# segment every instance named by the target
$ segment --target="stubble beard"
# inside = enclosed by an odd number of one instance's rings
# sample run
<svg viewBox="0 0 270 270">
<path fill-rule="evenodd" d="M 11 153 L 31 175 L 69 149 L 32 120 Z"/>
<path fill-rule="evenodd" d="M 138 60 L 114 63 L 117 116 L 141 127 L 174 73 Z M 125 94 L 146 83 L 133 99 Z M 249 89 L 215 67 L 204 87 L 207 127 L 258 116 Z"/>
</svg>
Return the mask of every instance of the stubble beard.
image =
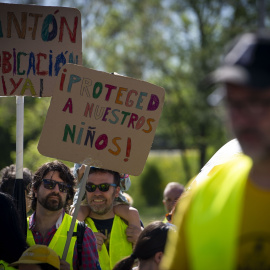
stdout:
<svg viewBox="0 0 270 270">
<path fill-rule="evenodd" d="M 107 203 L 107 199 L 106 199 L 102 196 L 100 196 L 101 199 L 105 199 L 105 204 L 103 205 L 97 205 L 93 203 L 89 202 L 91 203 L 88 202 L 88 205 L 91 211 L 92 212 L 98 215 L 104 215 L 108 213 L 113 207 L 113 203 L 115 196 L 115 191 L 112 195 L 112 202 L 109 206 Z M 95 199 L 97 199 L 100 197 L 95 197 L 91 200 Z"/>
<path fill-rule="evenodd" d="M 112 208 L 112 205 L 108 205 L 110 206 L 106 205 L 102 206 L 94 205 L 89 205 L 89 207 L 91 211 L 92 212 L 98 215 L 104 215 L 109 212 Z"/>
</svg>

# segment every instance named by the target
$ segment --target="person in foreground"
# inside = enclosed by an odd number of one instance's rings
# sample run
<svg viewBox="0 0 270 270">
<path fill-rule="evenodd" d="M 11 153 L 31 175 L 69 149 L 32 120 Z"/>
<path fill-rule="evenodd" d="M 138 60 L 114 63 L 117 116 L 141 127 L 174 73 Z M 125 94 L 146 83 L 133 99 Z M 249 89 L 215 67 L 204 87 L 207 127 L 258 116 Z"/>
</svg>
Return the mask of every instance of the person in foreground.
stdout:
<svg viewBox="0 0 270 270">
<path fill-rule="evenodd" d="M 57 253 L 61 259 L 67 238 L 67 234 L 69 230 L 72 219 L 67 213 L 74 196 L 74 190 L 75 180 L 73 175 L 68 167 L 60 161 L 56 161 L 46 163 L 41 166 L 34 175 L 32 187 L 32 209 L 35 211 L 28 219 L 27 243 L 31 246 L 37 244 L 47 245 Z M 76 237 L 72 237 L 68 251 L 66 261 L 60 260 L 60 267 L 62 269 L 87 269 L 100 269 L 97 250 L 96 239 L 91 229 L 86 228 L 81 242 L 79 244 L 78 230 L 79 226 L 77 221 L 74 228 L 74 233 L 78 233 Z"/>
<path fill-rule="evenodd" d="M 22 255 L 19 259 L 19 260 L 10 264 L 10 266 L 16 267 L 17 268 L 21 270 L 59 270 L 60 268 L 60 261 L 59 257 L 55 251 L 48 247 L 44 245 L 35 245 L 30 247 L 22 254 Z"/>
<path fill-rule="evenodd" d="M 23 231 L 20 225 L 18 212 L 11 196 L 5 193 L 0 192 L 0 214 L 1 218 L 0 227 L 0 270 L 15 269 L 8 265 L 16 260 L 18 260 L 22 253 L 28 248 Z"/>
<path fill-rule="evenodd" d="M 224 86 L 226 106 L 233 130 L 239 142 L 244 153 L 237 158 L 224 164 L 217 172 L 190 190 L 189 196 L 180 202 L 181 213 L 177 212 L 175 216 L 175 223 L 179 230 L 176 237 L 169 236 L 169 242 L 166 246 L 164 259 L 161 264 L 161 269 L 268 269 L 270 265 L 270 218 L 269 214 L 270 210 L 270 74 L 270 38 L 269 33 L 250 33 L 244 34 L 236 40 L 224 60 L 224 64 L 209 76 L 216 83 L 220 83 Z"/>
<path fill-rule="evenodd" d="M 151 223 L 147 226 L 145 228 L 140 235 L 135 245 L 133 252 L 130 256 L 123 259 L 114 266 L 113 270 L 131 270 L 133 266 L 136 259 L 138 259 L 139 264 L 137 270 L 157 270 L 162 258 L 164 250 L 168 232 L 170 226 L 160 221 L 156 221 Z"/>
</svg>

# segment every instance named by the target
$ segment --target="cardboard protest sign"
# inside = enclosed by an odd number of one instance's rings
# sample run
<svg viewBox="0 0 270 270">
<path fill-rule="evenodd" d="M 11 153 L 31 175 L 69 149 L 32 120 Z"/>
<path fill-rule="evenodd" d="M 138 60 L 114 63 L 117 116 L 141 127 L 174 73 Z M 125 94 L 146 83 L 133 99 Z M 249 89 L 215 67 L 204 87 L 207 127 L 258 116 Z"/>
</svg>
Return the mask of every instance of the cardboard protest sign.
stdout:
<svg viewBox="0 0 270 270">
<path fill-rule="evenodd" d="M 162 110 L 165 94 L 164 89 L 150 83 L 127 77 L 115 75 L 72 64 L 68 64 L 61 69 L 58 81 L 55 86 L 51 102 L 43 128 L 38 147 L 39 152 L 43 155 L 73 162 L 82 163 L 85 159 L 91 165 L 139 176 L 143 169 L 151 147 Z"/>
<path fill-rule="evenodd" d="M 82 46 L 81 23 L 81 16 L 79 10 L 73 8 L 59 7 L 50 7 L 30 5 L 6 4 L 0 3 L 0 38 L 1 46 L 0 51 L 0 96 L 34 96 L 39 97 L 52 95 L 52 89 L 61 67 L 67 63 L 82 64 Z"/>
</svg>

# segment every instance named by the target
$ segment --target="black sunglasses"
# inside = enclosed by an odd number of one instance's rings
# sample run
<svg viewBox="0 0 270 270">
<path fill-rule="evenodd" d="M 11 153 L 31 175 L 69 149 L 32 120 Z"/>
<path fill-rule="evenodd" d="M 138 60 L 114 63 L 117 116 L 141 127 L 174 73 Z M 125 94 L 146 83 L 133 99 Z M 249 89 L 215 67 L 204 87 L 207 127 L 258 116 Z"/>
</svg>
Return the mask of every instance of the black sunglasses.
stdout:
<svg viewBox="0 0 270 270">
<path fill-rule="evenodd" d="M 67 193 L 69 189 L 71 186 L 65 183 L 59 182 L 49 179 L 42 179 L 43 183 L 45 188 L 51 190 L 55 188 L 56 184 L 58 184 L 59 190 L 60 192 Z"/>
<path fill-rule="evenodd" d="M 92 183 L 87 183 L 86 186 L 86 190 L 89 192 L 94 192 L 98 186 L 98 189 L 102 192 L 107 192 L 109 190 L 110 186 L 117 187 L 117 185 L 115 184 L 104 183 L 97 185 L 96 185 Z"/>
</svg>

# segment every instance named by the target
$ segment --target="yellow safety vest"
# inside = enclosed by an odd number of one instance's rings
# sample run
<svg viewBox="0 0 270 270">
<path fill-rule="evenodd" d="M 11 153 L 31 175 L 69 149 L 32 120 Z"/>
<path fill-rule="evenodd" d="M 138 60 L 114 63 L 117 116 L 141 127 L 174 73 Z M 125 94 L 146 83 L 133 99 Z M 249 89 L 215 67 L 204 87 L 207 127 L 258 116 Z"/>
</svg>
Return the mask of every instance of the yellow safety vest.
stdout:
<svg viewBox="0 0 270 270">
<path fill-rule="evenodd" d="M 243 156 L 226 164 L 210 179 L 202 182 L 195 191 L 191 198 L 191 202 L 186 221 L 186 233 L 191 269 L 208 269 L 231 270 L 235 268 L 237 248 L 237 236 L 240 224 L 244 190 L 252 164 L 251 158 Z"/>
<path fill-rule="evenodd" d="M 102 270 L 109 270 L 113 269 L 114 265 L 123 258 L 132 254 L 132 244 L 127 241 L 126 230 L 128 226 L 119 216 L 115 215 L 111 232 L 110 237 L 109 250 L 110 256 L 104 243 L 102 246 L 102 250 L 98 250 L 100 265 Z M 98 231 L 92 219 L 88 217 L 84 222 L 91 228 L 93 232 L 98 232 Z"/>
<path fill-rule="evenodd" d="M 7 266 L 10 264 L 2 260 L 0 260 L 0 270 L 15 270 L 17 269 L 10 266 Z"/>
<path fill-rule="evenodd" d="M 61 259 L 64 249 L 67 238 L 67 234 L 71 225 L 72 217 L 65 213 L 64 217 L 61 224 L 55 233 L 49 245 L 49 247 L 55 251 L 60 257 Z M 70 265 L 70 269 L 73 269 L 73 258 L 75 243 L 77 239 L 77 238 L 73 236 L 70 243 L 68 251 L 66 260 L 69 264 Z M 31 230 L 29 228 L 29 218 L 28 216 L 27 223 L 28 223 L 27 230 L 27 243 L 31 246 L 35 245 L 36 244 Z M 74 232 L 77 232 L 77 225 L 78 221 L 76 221 L 76 223 L 74 227 Z"/>
</svg>

